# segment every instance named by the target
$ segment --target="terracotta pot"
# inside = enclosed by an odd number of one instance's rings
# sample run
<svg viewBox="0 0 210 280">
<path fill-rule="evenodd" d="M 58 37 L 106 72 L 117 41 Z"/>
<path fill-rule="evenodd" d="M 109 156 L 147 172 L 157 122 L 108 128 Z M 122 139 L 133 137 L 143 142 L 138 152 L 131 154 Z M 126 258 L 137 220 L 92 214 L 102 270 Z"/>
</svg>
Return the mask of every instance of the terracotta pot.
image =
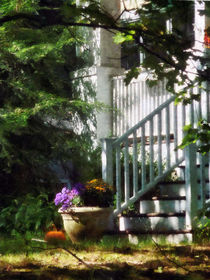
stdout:
<svg viewBox="0 0 210 280">
<path fill-rule="evenodd" d="M 63 220 L 64 228 L 67 234 L 73 242 L 77 242 L 81 241 L 85 239 L 92 239 L 97 240 L 102 236 L 104 232 L 111 229 L 113 217 L 113 208 L 109 207 L 104 208 L 96 207 L 73 207 L 64 211 L 60 210 L 58 211 L 60 212 Z"/>
</svg>

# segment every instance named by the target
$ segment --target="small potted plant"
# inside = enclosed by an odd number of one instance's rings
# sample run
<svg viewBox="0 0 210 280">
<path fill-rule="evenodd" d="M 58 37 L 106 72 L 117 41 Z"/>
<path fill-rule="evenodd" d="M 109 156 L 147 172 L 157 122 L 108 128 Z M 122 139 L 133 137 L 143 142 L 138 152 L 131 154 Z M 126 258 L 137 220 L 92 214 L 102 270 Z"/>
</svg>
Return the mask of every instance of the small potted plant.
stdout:
<svg viewBox="0 0 210 280">
<path fill-rule="evenodd" d="M 90 181 L 85 184 L 77 183 L 73 185 L 71 190 L 65 187 L 60 191 L 62 192 L 57 193 L 54 201 L 57 206 L 60 206 L 59 213 L 61 213 L 64 225 L 64 228 L 67 234 L 73 242 L 77 242 L 84 239 L 96 239 L 100 237 L 104 232 L 110 229 L 113 223 L 112 221 L 113 217 L 113 210 L 112 206 L 114 197 L 113 188 L 101 179 L 95 179 Z"/>
</svg>

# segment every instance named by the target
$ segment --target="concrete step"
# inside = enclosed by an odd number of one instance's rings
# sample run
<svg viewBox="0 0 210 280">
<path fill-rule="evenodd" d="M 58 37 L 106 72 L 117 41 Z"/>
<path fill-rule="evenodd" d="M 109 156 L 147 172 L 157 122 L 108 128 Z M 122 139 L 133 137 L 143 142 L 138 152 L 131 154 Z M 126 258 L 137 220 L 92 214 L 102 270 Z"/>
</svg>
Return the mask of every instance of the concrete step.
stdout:
<svg viewBox="0 0 210 280">
<path fill-rule="evenodd" d="M 157 193 L 158 191 L 159 195 L 168 195 L 169 197 L 184 196 L 185 196 L 185 181 L 178 181 L 176 182 L 163 182 L 159 184 L 158 183 L 157 189 Z"/>
<path fill-rule="evenodd" d="M 185 212 L 186 206 L 185 196 L 181 197 L 179 197 L 173 200 L 174 199 L 161 199 L 161 200 L 157 198 L 156 199 L 140 201 L 140 208 L 139 210 L 141 214 L 152 213 L 168 213 L 172 212 L 181 213 Z"/>
<path fill-rule="evenodd" d="M 156 196 L 167 196 L 170 198 L 178 197 L 181 196 L 181 197 L 185 196 L 185 182 L 183 181 L 178 181 L 176 182 L 163 182 L 159 183 L 154 192 L 150 194 L 150 196 L 151 198 L 151 195 Z M 210 193 L 210 183 L 206 182 L 206 197 L 209 197 Z M 198 195 L 201 195 L 201 190 L 200 186 L 198 189 L 199 192 Z M 200 184 L 200 181 L 197 183 Z"/>
<path fill-rule="evenodd" d="M 143 200 L 139 202 L 139 213 L 143 214 L 154 213 L 162 213 L 160 214 L 166 213 L 166 214 L 171 212 L 182 213 L 185 211 L 186 207 L 186 201 L 185 197 L 171 198 L 163 199 L 155 197 L 156 198 L 152 197 L 154 198 L 150 200 Z M 197 203 L 198 209 L 200 209 L 203 207 L 202 204 L 201 198 L 199 195 Z M 210 197 L 209 195 L 208 195 L 206 195 L 206 202 Z"/>
<path fill-rule="evenodd" d="M 120 216 L 119 219 L 119 230 L 122 231 L 132 232 L 145 233 L 169 233 L 173 231 L 181 231 L 185 230 L 185 213 L 170 213 L 166 214 L 160 213 L 153 213 L 149 214 L 141 214 L 137 216 L 133 217 Z"/>
</svg>

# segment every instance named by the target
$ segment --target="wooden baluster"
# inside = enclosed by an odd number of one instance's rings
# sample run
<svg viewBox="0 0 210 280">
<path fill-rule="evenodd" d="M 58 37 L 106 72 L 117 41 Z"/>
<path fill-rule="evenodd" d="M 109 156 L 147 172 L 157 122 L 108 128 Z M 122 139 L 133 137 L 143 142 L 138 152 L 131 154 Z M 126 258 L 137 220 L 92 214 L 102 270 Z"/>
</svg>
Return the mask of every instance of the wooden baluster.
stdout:
<svg viewBox="0 0 210 280">
<path fill-rule="evenodd" d="M 167 153 L 166 162 L 166 168 L 169 169 L 171 164 L 170 157 L 171 157 L 170 152 L 170 115 L 169 108 L 171 107 L 167 106 L 166 109 L 166 149 Z"/>
<path fill-rule="evenodd" d="M 133 196 L 137 196 L 136 195 L 138 191 L 138 161 L 137 156 L 138 158 L 137 151 L 137 141 L 136 130 L 133 134 Z"/>
<path fill-rule="evenodd" d="M 150 121 L 150 134 L 149 132 L 150 138 L 149 136 L 150 142 L 150 152 L 149 156 L 150 170 L 150 181 L 151 183 L 154 179 L 154 172 L 155 174 L 154 169 L 154 128 L 153 117 Z"/>
<path fill-rule="evenodd" d="M 146 178 L 146 164 L 145 147 L 145 125 L 143 125 L 141 129 L 141 189 L 143 190 L 145 188 Z"/>
<path fill-rule="evenodd" d="M 129 160 L 128 143 L 128 137 L 125 141 L 124 156 L 124 170 L 125 186 L 124 184 L 125 190 L 124 188 L 125 194 L 125 202 L 128 203 L 130 198 L 130 190 L 129 173 Z"/>
<path fill-rule="evenodd" d="M 174 116 L 173 114 L 174 118 L 174 121 L 173 119 L 174 123 L 174 146 L 175 152 L 174 150 L 175 156 L 175 164 L 178 160 L 178 151 L 176 149 L 178 145 L 178 121 L 177 107 L 173 102 L 173 108 L 174 110 L 173 109 Z M 181 125 L 180 123 L 179 125 Z M 180 133 L 180 129 L 179 130 Z M 179 127 L 180 128 L 182 127 Z"/>
<path fill-rule="evenodd" d="M 116 208 L 119 213 L 121 209 L 122 192 L 121 191 L 121 168 L 120 151 L 120 145 L 117 145 L 116 150 Z"/>
<path fill-rule="evenodd" d="M 159 176 L 162 175 L 162 119 L 161 112 L 159 112 L 158 115 L 158 127 L 157 125 L 158 129 L 158 174 Z"/>
</svg>

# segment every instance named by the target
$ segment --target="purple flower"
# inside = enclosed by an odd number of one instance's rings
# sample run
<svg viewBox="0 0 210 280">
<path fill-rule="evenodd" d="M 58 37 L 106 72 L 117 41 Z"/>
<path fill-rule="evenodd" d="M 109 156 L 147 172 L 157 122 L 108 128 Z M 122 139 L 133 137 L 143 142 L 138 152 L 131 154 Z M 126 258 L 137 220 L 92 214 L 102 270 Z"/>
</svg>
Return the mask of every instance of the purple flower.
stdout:
<svg viewBox="0 0 210 280">
<path fill-rule="evenodd" d="M 83 191 L 84 193 L 85 187 L 82 183 L 75 183 L 72 188 L 72 190 L 75 189 L 76 190 L 81 194 Z"/>
<path fill-rule="evenodd" d="M 55 198 L 54 201 L 56 206 L 61 205 L 61 209 L 64 210 L 65 210 L 73 205 L 73 201 L 75 198 L 76 197 L 80 197 L 80 195 L 84 192 L 85 188 L 85 187 L 83 184 L 79 183 L 75 183 L 72 188 L 71 190 L 66 187 L 65 187 L 60 191 L 62 192 L 57 193 Z"/>
</svg>

